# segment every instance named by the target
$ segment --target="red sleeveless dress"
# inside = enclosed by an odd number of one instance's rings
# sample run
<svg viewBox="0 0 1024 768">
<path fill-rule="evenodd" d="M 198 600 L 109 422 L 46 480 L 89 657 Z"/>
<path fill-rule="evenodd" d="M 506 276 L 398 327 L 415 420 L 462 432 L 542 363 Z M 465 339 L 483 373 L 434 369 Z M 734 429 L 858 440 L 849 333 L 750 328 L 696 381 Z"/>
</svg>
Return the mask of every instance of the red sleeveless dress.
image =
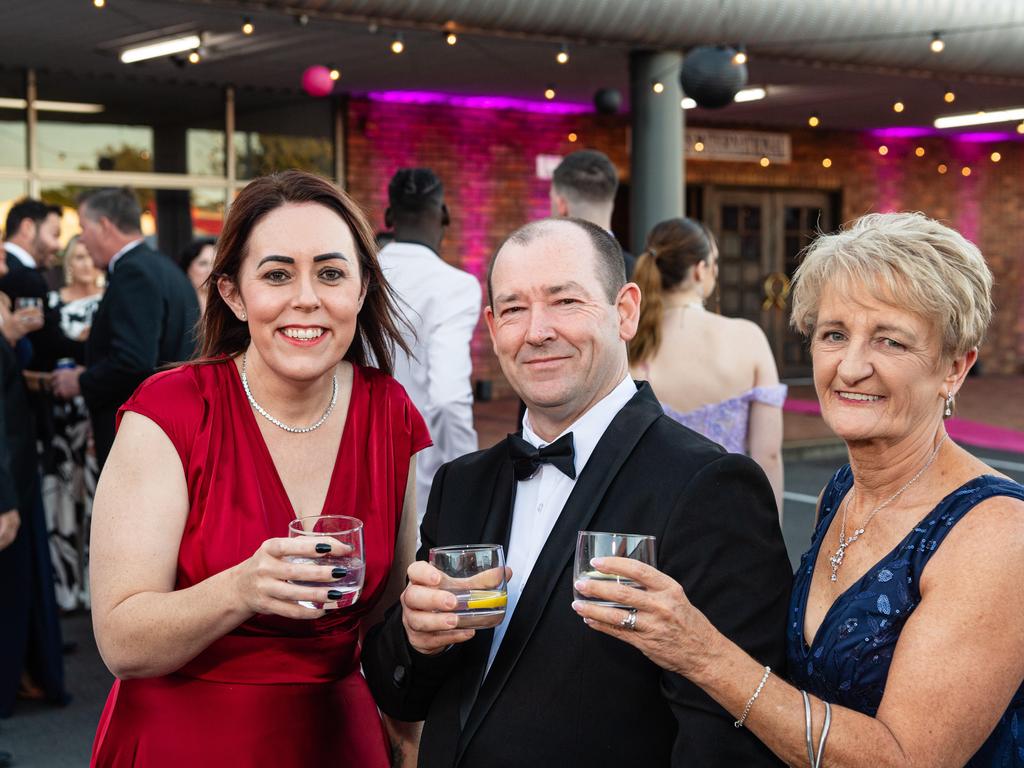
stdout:
<svg viewBox="0 0 1024 768">
<path fill-rule="evenodd" d="M 423 420 L 398 382 L 375 369 L 355 366 L 349 409 L 323 512 L 355 516 L 363 521 L 366 568 L 364 589 L 358 603 L 309 622 L 259 614 L 218 640 L 173 674 L 157 678 L 115 681 L 102 714 L 93 748 L 92 765 L 100 768 L 138 766 L 149 768 L 237 766 L 386 768 L 390 762 L 381 720 L 359 668 L 359 623 L 381 598 L 392 564 L 411 456 L 431 443 Z M 250 557 L 266 538 L 285 536 L 294 514 L 231 360 L 206 365 L 186 366 L 151 376 L 120 410 L 143 414 L 161 427 L 177 449 L 187 478 L 190 508 L 179 551 L 175 588 L 186 588 Z"/>
</svg>

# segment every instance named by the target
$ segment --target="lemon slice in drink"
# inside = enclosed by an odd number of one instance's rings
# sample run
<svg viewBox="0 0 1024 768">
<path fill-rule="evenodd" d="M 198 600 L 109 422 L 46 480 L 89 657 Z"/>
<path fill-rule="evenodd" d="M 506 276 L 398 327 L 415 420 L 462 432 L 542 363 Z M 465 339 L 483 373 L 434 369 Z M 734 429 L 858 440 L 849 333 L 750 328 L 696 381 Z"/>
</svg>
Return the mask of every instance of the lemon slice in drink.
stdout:
<svg viewBox="0 0 1024 768">
<path fill-rule="evenodd" d="M 472 610 L 481 609 L 489 609 L 506 608 L 507 604 L 507 593 L 502 591 L 494 590 L 471 590 L 466 605 L 467 608 Z"/>
</svg>

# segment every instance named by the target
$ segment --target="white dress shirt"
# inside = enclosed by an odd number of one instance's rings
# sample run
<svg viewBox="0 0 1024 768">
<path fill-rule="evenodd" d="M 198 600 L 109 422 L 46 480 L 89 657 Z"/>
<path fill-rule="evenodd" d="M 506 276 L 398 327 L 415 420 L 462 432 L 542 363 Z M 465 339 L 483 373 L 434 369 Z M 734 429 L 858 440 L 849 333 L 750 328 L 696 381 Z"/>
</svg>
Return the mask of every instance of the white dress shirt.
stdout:
<svg viewBox="0 0 1024 768">
<path fill-rule="evenodd" d="M 107 269 L 108 272 L 112 273 L 116 263 L 121 257 L 144 241 L 144 238 L 139 238 L 128 243 L 115 253 L 108 264 Z"/>
<path fill-rule="evenodd" d="M 508 601 L 504 620 L 495 630 L 487 666 L 489 670 L 536 561 L 576 483 L 555 466 L 545 463 L 531 478 L 517 482 L 506 564 L 511 567 L 513 574 L 508 584 Z M 577 480 L 598 443 L 616 414 L 630 401 L 638 390 L 628 374 L 613 390 L 559 435 L 557 439 L 569 432 L 573 433 L 575 471 Z M 538 449 L 548 444 L 531 430 L 528 411 L 523 420 L 523 438 Z"/>
<path fill-rule="evenodd" d="M 385 277 L 395 293 L 401 311 L 409 321 L 411 328 L 402 327 L 401 332 L 412 352 L 411 357 L 396 349 L 394 376 L 403 386 L 426 422 L 433 444 L 417 455 L 416 496 L 418 523 L 422 522 L 433 478 L 440 465 L 478 449 L 477 434 L 473 426 L 473 412 L 471 340 L 480 316 L 482 292 L 479 281 L 471 275 L 448 264 L 427 246 L 409 242 L 391 242 L 379 252 L 379 261 Z"/>
<path fill-rule="evenodd" d="M 22 247 L 8 241 L 3 244 L 5 249 L 12 254 L 26 267 L 32 269 L 37 269 L 37 264 L 33 256 Z"/>
</svg>

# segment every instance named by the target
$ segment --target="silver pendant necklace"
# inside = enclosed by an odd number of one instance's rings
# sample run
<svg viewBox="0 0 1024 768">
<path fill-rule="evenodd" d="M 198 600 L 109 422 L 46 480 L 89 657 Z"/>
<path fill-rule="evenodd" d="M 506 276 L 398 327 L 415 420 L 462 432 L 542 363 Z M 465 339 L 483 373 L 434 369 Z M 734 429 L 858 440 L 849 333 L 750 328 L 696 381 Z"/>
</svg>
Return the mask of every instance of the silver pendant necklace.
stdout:
<svg viewBox="0 0 1024 768">
<path fill-rule="evenodd" d="M 830 581 L 836 582 L 838 577 L 838 571 L 844 559 L 846 549 L 863 535 L 868 525 L 876 514 L 898 498 L 922 476 L 935 460 L 948 435 L 947 432 L 939 441 L 928 460 L 924 465 L 913 477 L 891 496 L 872 510 L 860 527 L 855 530 L 849 538 L 846 537 L 846 517 L 855 489 L 851 489 L 844 501 L 839 538 L 839 545 L 834 554 L 830 557 L 831 571 Z"/>
<path fill-rule="evenodd" d="M 322 426 L 331 414 L 336 405 L 338 392 L 337 374 L 332 375 L 332 397 L 327 409 L 318 421 L 307 427 L 293 427 L 282 422 L 270 414 L 256 401 L 251 392 L 247 377 L 247 353 L 243 353 L 241 372 L 241 379 L 244 391 L 251 406 L 254 410 L 271 423 L 285 431 L 298 434 L 311 432 Z"/>
</svg>

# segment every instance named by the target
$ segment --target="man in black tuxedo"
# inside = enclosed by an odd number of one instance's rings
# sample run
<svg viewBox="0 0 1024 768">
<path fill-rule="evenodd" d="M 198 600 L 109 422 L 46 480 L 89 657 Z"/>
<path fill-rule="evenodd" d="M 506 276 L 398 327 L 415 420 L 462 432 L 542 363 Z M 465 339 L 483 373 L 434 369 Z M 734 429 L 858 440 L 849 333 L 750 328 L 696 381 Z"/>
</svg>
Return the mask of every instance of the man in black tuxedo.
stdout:
<svg viewBox="0 0 1024 768">
<path fill-rule="evenodd" d="M 738 713 L 727 713 L 689 681 L 660 669 L 632 647 L 588 629 L 571 607 L 574 549 L 579 529 L 656 535 L 658 568 L 671 575 L 720 630 L 767 665 L 783 664 L 786 614 L 791 575 L 771 487 L 756 463 L 744 456 L 731 454 L 666 416 L 648 384 L 630 379 L 625 344 L 636 332 L 640 301 L 639 287 L 625 281 L 619 246 L 603 229 L 578 219 L 548 220 L 528 224 L 507 238 L 492 261 L 486 319 L 503 372 L 528 408 L 520 436 L 446 464 L 436 474 L 421 531 L 422 545 L 401 600 L 367 636 L 362 657 L 367 679 L 381 710 L 400 721 L 424 721 L 418 764 L 427 768 L 541 766 L 765 766 L 779 763 L 749 732 L 732 727 Z M 493 630 L 458 630 L 454 596 L 437 588 L 440 574 L 425 562 L 430 547 L 504 541 L 512 573 L 505 621 Z"/>
<path fill-rule="evenodd" d="M 62 208 L 29 198 L 15 202 L 8 213 L 5 223 L 5 240 L 4 245 L 7 274 L 0 279 L 0 290 L 14 302 L 21 298 L 34 298 L 39 300 L 43 309 L 43 326 L 27 335 L 32 345 L 33 355 L 26 368 L 35 371 L 51 372 L 58 358 L 81 356 L 83 349 L 82 343 L 67 338 L 60 332 L 60 312 L 46 308 L 49 289 L 43 271 L 51 266 L 60 248 L 59 239 Z"/>
<path fill-rule="evenodd" d="M 94 317 L 86 348 L 86 367 L 54 373 L 54 392 L 65 399 L 82 393 L 89 410 L 96 442 L 97 458 L 102 468 L 114 438 L 116 412 L 141 382 L 162 365 L 191 358 L 195 344 L 195 327 L 199 314 L 197 295 L 184 273 L 170 259 L 146 246 L 140 227 L 141 210 L 135 195 L 126 188 L 105 188 L 86 193 L 79 201 L 78 210 L 82 232 L 81 238 L 97 266 L 108 270 L 108 286 Z"/>
</svg>

